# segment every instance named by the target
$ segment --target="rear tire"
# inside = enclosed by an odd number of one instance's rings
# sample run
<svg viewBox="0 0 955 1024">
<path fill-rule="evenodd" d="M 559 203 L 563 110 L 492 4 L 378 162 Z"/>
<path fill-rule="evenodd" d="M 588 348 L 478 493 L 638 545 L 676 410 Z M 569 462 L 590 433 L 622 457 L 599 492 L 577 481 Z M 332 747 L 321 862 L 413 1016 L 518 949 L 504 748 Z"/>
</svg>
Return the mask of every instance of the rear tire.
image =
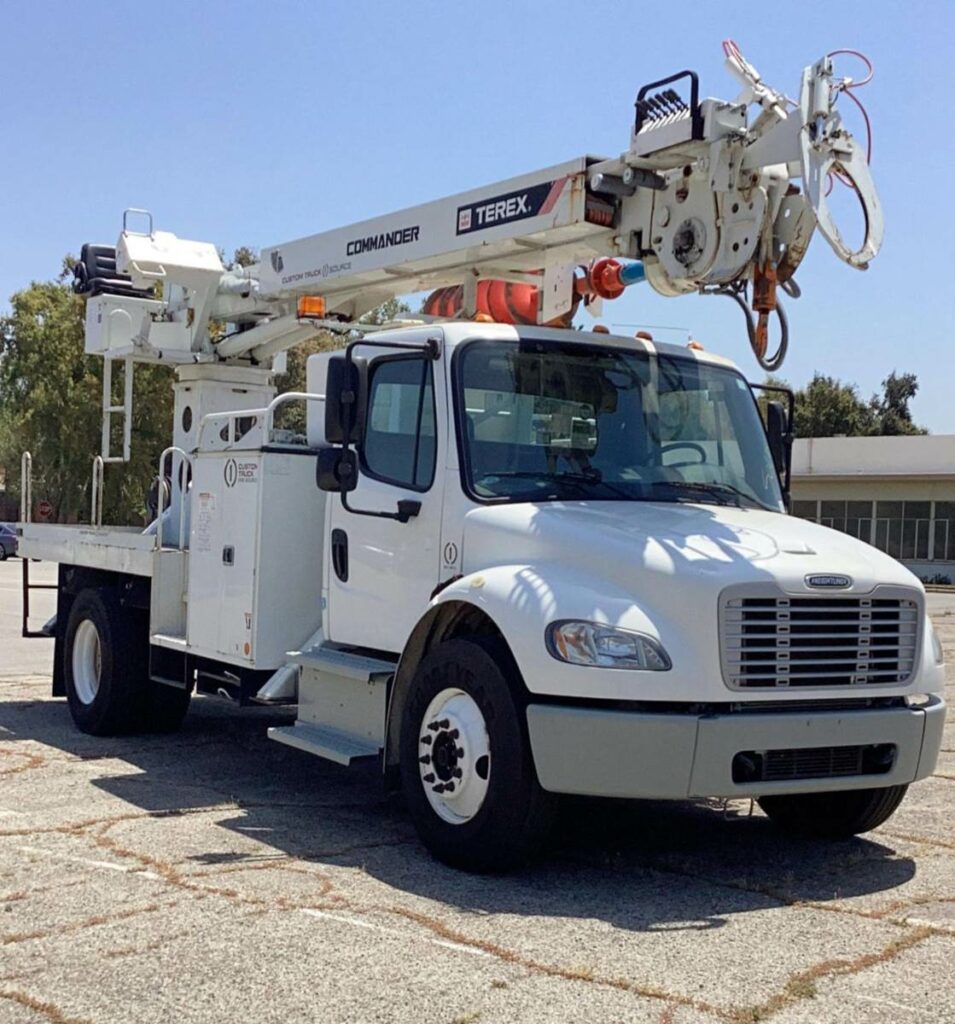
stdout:
<svg viewBox="0 0 955 1024">
<path fill-rule="evenodd" d="M 114 591 L 104 588 L 83 590 L 77 595 L 70 612 L 65 633 L 63 670 L 69 708 L 76 726 L 83 732 L 100 736 L 116 735 L 142 728 L 145 690 L 148 675 L 144 645 L 137 642 L 130 613 L 120 603 Z"/>
<path fill-rule="evenodd" d="M 6 561 L 8 557 L 8 553 L 5 547 L 0 544 L 0 562 Z"/>
<path fill-rule="evenodd" d="M 788 832 L 810 838 L 843 839 L 872 830 L 885 822 L 899 806 L 907 791 L 906 784 L 881 788 L 760 797 L 758 804 L 775 825 Z"/>
<path fill-rule="evenodd" d="M 401 722 L 400 757 L 402 789 L 421 841 L 436 858 L 452 866 L 475 872 L 501 872 L 523 864 L 540 851 L 554 816 L 556 797 L 542 790 L 536 777 L 526 728 L 524 705 L 509 653 L 501 642 L 457 639 L 437 645 L 422 661 L 413 679 Z"/>
</svg>

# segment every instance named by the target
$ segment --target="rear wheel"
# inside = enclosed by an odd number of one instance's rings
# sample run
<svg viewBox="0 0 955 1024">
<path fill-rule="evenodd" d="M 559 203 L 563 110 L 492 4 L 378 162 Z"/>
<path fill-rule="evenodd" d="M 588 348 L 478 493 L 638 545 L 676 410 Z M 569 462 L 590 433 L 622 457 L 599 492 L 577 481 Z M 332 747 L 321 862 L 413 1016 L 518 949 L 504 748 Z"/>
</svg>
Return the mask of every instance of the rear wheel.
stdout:
<svg viewBox="0 0 955 1024">
<path fill-rule="evenodd" d="M 831 839 L 846 838 L 872 830 L 882 824 L 893 814 L 906 794 L 907 786 L 900 785 L 891 787 L 830 792 L 769 796 L 759 799 L 759 805 L 775 825 L 789 832 L 807 837 Z"/>
<path fill-rule="evenodd" d="M 121 606 L 115 592 L 105 589 L 81 591 L 73 602 L 67 625 L 64 647 L 64 675 L 68 702 L 74 722 L 81 731 L 95 735 L 112 735 L 132 731 L 141 727 L 147 671 L 143 646 L 134 642 L 131 614 Z"/>
<path fill-rule="evenodd" d="M 414 677 L 403 714 L 400 747 L 402 788 L 420 838 L 434 855 L 448 864 L 474 871 L 501 871 L 522 864 L 540 849 L 553 816 L 555 798 L 541 789 L 534 769 L 516 680 L 511 679 L 510 656 L 502 644 L 481 640 L 454 640 L 438 645 L 423 660 Z"/>
<path fill-rule="evenodd" d="M 68 621 L 64 647 L 64 676 L 68 701 L 74 722 L 81 731 L 102 736 L 138 732 L 169 733 L 180 728 L 190 702 L 190 690 L 155 682 L 149 678 L 148 654 L 149 648 L 148 624 L 144 612 L 122 606 L 114 589 L 103 588 L 82 590 L 74 601 Z"/>
<path fill-rule="evenodd" d="M 7 560 L 8 554 L 6 547 L 0 544 L 0 562 Z"/>
</svg>

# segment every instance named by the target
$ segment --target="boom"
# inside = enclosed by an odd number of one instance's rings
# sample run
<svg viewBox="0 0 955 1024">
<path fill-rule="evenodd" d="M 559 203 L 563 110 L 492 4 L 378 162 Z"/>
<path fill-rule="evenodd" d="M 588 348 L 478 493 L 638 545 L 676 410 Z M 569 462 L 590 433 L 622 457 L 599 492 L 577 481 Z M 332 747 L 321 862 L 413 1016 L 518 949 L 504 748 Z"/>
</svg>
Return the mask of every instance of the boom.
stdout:
<svg viewBox="0 0 955 1024">
<path fill-rule="evenodd" d="M 455 289 L 425 309 L 446 309 L 463 318 L 488 311 L 479 282 L 502 281 L 521 291 L 521 314 L 514 303 L 503 316 L 527 322 L 567 325 L 581 301 L 590 308 L 643 278 L 662 295 L 726 294 L 743 309 L 748 336 L 760 366 L 776 371 L 787 353 L 788 329 L 776 288 L 798 295 L 794 277 L 816 227 L 846 264 L 863 270 L 879 250 L 883 233 L 882 215 L 864 150 L 843 125 L 836 103 L 840 94 L 865 83 L 835 76 L 831 54 L 804 69 L 797 102 L 768 86 L 731 41 L 724 43 L 728 67 L 744 88 L 734 100 L 700 99 L 697 74 L 686 70 L 640 88 L 627 150 L 614 159 L 590 156 L 362 222 L 265 248 L 258 266 L 226 271 L 213 244 L 183 240 L 167 232 L 124 228 L 116 247 L 85 246 L 74 287 L 88 296 L 87 349 L 111 359 L 273 368 L 278 355 L 321 329 L 353 330 L 363 314 L 391 297 L 432 289 Z M 866 236 L 857 251 L 846 245 L 828 207 L 827 195 L 836 181 L 852 186 L 859 198 L 866 222 Z M 780 338 L 770 353 L 769 322 L 776 313 Z M 209 330 L 215 320 L 231 325 L 225 335 Z M 118 410 L 104 395 L 104 417 Z"/>
</svg>

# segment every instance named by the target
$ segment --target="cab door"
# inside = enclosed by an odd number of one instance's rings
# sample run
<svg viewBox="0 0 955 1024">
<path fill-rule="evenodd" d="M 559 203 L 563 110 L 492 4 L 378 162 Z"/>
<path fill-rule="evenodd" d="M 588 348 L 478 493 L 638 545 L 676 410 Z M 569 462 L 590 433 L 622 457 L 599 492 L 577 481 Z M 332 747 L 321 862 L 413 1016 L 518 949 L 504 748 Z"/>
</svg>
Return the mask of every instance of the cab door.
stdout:
<svg viewBox="0 0 955 1024">
<path fill-rule="evenodd" d="M 366 512 L 395 512 L 399 501 L 420 502 L 420 511 L 406 522 L 348 511 L 338 495 L 329 495 L 327 636 L 331 641 L 399 653 L 417 621 L 425 611 L 439 578 L 440 539 L 444 477 L 437 467 L 443 463 L 446 432 L 437 425 L 447 423 L 447 397 L 441 370 L 444 364 L 416 351 L 375 356 L 369 363 L 367 410 L 362 442 L 358 450 L 360 470 L 357 487 L 346 496 L 349 507 Z"/>
</svg>

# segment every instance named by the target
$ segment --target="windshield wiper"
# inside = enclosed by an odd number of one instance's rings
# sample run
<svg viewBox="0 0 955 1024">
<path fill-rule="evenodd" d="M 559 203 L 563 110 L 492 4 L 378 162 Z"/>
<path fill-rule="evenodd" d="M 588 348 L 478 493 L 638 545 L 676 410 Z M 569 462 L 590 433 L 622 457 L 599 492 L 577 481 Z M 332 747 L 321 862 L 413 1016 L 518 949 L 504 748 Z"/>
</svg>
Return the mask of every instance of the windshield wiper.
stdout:
<svg viewBox="0 0 955 1024">
<path fill-rule="evenodd" d="M 488 473 L 485 478 L 490 477 L 501 479 L 530 479 L 539 481 L 545 484 L 549 483 L 558 484 L 566 483 L 575 486 L 580 490 L 587 490 L 591 488 L 604 488 L 611 493 L 627 500 L 631 500 L 633 496 L 624 489 L 603 480 L 599 471 L 595 470 L 590 473 L 584 472 L 580 473 L 566 472 L 550 474 L 546 472 L 524 471 L 511 471 Z"/>
<path fill-rule="evenodd" d="M 708 495 L 718 499 L 722 497 L 724 504 L 735 504 L 741 507 L 741 499 L 758 508 L 767 509 L 765 505 L 754 495 L 731 484 L 713 482 L 667 481 L 661 485 L 681 492 L 685 492 Z M 734 503 L 733 498 L 737 499 Z"/>
</svg>

